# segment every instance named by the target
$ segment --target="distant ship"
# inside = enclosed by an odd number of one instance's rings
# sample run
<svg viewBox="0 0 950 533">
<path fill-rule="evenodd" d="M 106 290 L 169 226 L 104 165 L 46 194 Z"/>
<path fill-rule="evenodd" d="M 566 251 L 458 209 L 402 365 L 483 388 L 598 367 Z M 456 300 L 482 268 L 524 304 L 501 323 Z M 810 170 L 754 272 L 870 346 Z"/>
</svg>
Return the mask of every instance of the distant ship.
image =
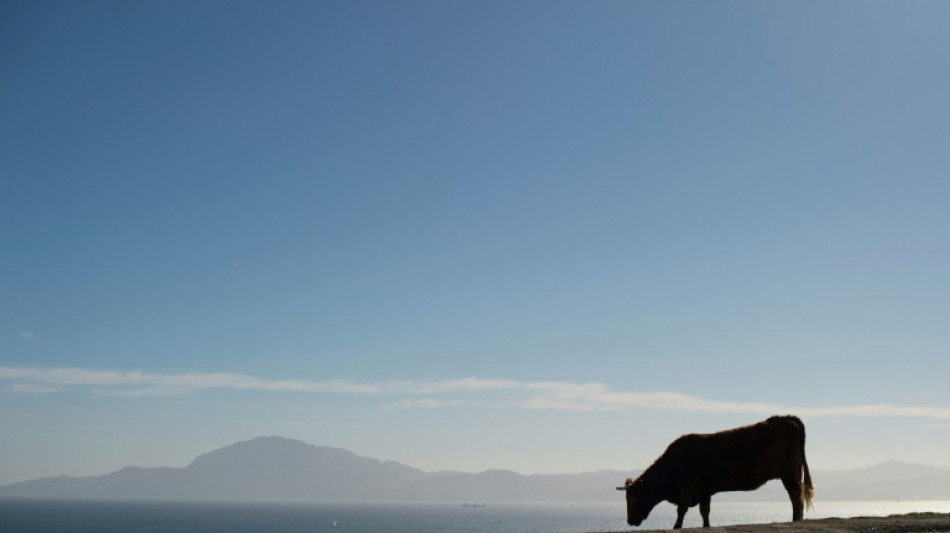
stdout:
<svg viewBox="0 0 950 533">
<path fill-rule="evenodd" d="M 466 503 L 468 502 L 462 504 L 463 507 L 477 508 L 483 508 L 487 506 L 483 504 Z"/>
</svg>

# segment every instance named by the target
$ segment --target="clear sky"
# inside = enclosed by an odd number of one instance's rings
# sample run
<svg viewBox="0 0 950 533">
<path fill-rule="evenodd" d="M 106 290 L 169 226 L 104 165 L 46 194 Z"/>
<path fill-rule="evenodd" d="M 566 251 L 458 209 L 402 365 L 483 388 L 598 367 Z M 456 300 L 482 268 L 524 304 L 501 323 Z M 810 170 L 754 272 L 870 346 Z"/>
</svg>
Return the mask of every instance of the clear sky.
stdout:
<svg viewBox="0 0 950 533">
<path fill-rule="evenodd" d="M 776 413 L 798 413 L 808 426 L 808 457 L 813 469 L 855 468 L 893 459 L 950 466 L 950 19 L 947 2 L 463 2 L 13 1 L 0 9 L 0 483 L 58 474 L 97 475 L 125 466 L 183 466 L 200 452 L 261 435 L 281 435 L 432 470 L 506 468 L 525 473 L 634 469 L 648 465 L 676 435 L 745 425 Z"/>
</svg>

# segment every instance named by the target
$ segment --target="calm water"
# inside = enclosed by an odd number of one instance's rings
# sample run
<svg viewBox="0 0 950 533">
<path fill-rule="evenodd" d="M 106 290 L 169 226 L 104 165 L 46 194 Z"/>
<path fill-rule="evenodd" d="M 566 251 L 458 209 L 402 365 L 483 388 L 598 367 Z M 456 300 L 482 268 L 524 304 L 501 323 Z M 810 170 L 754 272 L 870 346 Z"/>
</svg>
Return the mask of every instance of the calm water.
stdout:
<svg viewBox="0 0 950 533">
<path fill-rule="evenodd" d="M 374 504 L 297 504 L 251 503 L 247 504 L 91 502 L 27 500 L 0 500 L 0 531 L 15 533 L 283 533 L 337 532 L 342 533 L 536 533 L 614 531 L 636 531 L 625 524 L 625 509 L 622 501 L 611 503 L 489 504 L 485 507 L 464 507 L 459 504 L 436 503 Z M 904 502 L 816 502 L 816 511 L 806 513 L 806 518 L 874 516 L 923 511 L 950 512 L 950 501 L 908 501 Z M 792 511 L 789 503 L 717 503 L 714 498 L 711 515 L 712 525 L 780 522 L 789 520 Z M 671 527 L 675 518 L 675 508 L 665 503 L 657 506 L 640 529 L 665 529 Z M 687 514 L 686 527 L 701 526 L 697 508 Z M 337 530 L 330 527 L 334 519 L 339 523 Z"/>
</svg>

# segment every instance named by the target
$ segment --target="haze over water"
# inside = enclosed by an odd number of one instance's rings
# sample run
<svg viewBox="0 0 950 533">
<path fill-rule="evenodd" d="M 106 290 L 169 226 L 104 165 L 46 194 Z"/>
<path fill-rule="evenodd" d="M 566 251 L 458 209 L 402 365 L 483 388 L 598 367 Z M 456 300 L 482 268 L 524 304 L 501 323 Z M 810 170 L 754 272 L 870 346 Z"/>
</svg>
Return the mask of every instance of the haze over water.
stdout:
<svg viewBox="0 0 950 533">
<path fill-rule="evenodd" d="M 630 528 L 625 523 L 625 512 L 622 502 L 606 503 L 511 504 L 490 503 L 485 507 L 463 507 L 459 504 L 369 504 L 363 503 L 341 504 L 192 503 L 68 502 L 16 500 L 0 500 L 0 512 L 5 526 L 19 533 L 126 533 L 132 531 L 143 533 L 208 533 L 226 531 L 233 533 L 306 533 L 326 531 L 361 533 L 576 533 L 600 531 L 635 531 L 645 529 L 669 529 L 676 513 L 672 506 L 661 504 L 640 528 Z M 913 512 L 950 512 L 950 502 L 905 501 L 901 502 L 822 502 L 806 518 L 877 516 Z M 759 503 L 716 502 L 714 497 L 711 520 L 714 526 L 788 521 L 789 507 L 787 502 Z M 700 527 L 697 510 L 692 508 L 683 527 Z M 334 520 L 338 522 L 338 529 L 331 528 Z"/>
</svg>

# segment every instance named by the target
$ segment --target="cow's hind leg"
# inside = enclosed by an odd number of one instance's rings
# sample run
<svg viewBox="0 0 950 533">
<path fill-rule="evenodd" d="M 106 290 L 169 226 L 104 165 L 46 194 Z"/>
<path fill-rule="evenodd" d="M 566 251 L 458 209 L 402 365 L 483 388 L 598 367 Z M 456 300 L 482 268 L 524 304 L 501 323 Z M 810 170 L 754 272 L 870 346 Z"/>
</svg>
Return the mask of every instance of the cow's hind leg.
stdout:
<svg viewBox="0 0 950 533">
<path fill-rule="evenodd" d="M 710 512 L 711 496 L 705 496 L 700 502 L 700 512 L 703 522 L 703 527 L 710 527 L 709 514 Z"/>
<path fill-rule="evenodd" d="M 685 515 L 688 510 L 688 506 L 684 504 L 679 504 L 677 508 L 677 519 L 674 525 L 673 529 L 682 529 L 683 522 Z"/>
<path fill-rule="evenodd" d="M 781 480 L 788 494 L 792 504 L 793 512 L 793 521 L 799 521 L 803 519 L 804 506 L 801 489 L 801 485 L 798 479 L 786 477 Z"/>
</svg>

